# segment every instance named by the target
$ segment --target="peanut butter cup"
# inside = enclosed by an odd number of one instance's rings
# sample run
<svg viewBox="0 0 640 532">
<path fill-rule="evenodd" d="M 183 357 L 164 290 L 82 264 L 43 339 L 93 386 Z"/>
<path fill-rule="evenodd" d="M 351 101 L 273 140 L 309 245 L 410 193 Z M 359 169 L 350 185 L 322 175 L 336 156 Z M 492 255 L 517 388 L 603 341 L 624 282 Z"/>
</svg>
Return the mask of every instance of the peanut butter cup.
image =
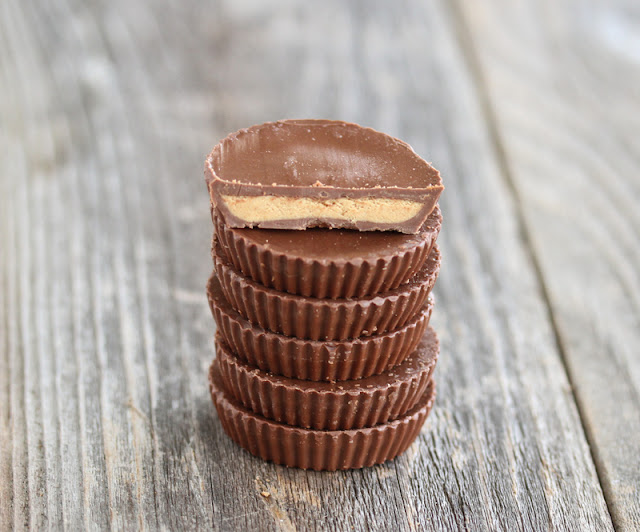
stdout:
<svg viewBox="0 0 640 532">
<path fill-rule="evenodd" d="M 370 466 L 397 457 L 413 443 L 431 410 L 435 396 L 433 373 L 440 352 L 436 332 L 428 326 L 434 305 L 431 293 L 439 273 L 441 258 L 436 242 L 443 220 L 437 203 L 443 187 L 439 172 L 398 139 L 356 124 L 326 120 L 287 120 L 255 126 L 232 133 L 215 146 L 204 165 L 214 231 L 212 241 L 213 272 L 207 285 L 207 296 L 216 324 L 215 342 L 217 355 L 209 370 L 209 389 L 222 426 L 231 439 L 254 455 L 286 466 L 329 471 Z"/>
<path fill-rule="evenodd" d="M 326 298 L 342 298 L 361 297 L 394 289 L 410 280 L 422 268 L 434 245 L 440 230 L 442 217 L 437 205 L 417 234 L 409 235 L 392 232 L 361 232 L 338 229 L 311 229 L 304 231 L 289 231 L 258 229 L 235 229 L 225 224 L 222 217 L 212 212 L 216 236 L 225 254 L 237 270 L 261 284 L 278 290 L 309 297 Z"/>
<path fill-rule="evenodd" d="M 320 381 L 332 381 L 359 379 L 384 372 L 399 364 L 416 348 L 428 325 L 433 307 L 431 296 L 422 311 L 402 328 L 382 334 L 342 341 L 315 341 L 286 336 L 268 331 L 252 324 L 233 309 L 224 296 L 216 277 L 212 276 L 209 281 L 207 291 L 210 308 L 217 324 L 218 331 L 235 354 L 246 363 L 271 373 L 297 379 Z"/>
<path fill-rule="evenodd" d="M 382 333 L 402 327 L 423 308 L 437 278 L 440 264 L 440 256 L 437 246 L 432 250 L 429 258 L 421 270 L 410 282 L 386 293 L 354 299 L 323 299 L 300 296 L 268 288 L 236 272 L 216 243 L 214 247 L 214 264 L 217 277 L 227 300 L 236 310 L 251 322 L 269 330 L 289 336 L 313 340 L 343 340 Z"/>
<path fill-rule="evenodd" d="M 362 468 L 381 463 L 394 458 L 405 451 L 417 437 L 433 405 L 435 397 L 435 383 L 431 381 L 425 393 L 415 406 L 403 416 L 393 421 L 367 428 L 329 431 L 299 428 L 269 420 L 247 409 L 224 392 L 218 365 L 214 360 L 209 373 L 210 390 L 223 429 L 237 444 L 256 456 L 285 466 L 328 471 Z"/>
<path fill-rule="evenodd" d="M 255 126 L 232 133 L 215 146 L 205 163 L 205 176 L 212 204 L 217 206 L 229 226 L 301 230 L 312 227 L 348 228 L 363 231 L 377 230 L 416 233 L 433 209 L 443 189 L 439 172 L 415 153 L 405 142 L 369 128 L 346 122 L 323 120 L 285 120 Z"/>
<path fill-rule="evenodd" d="M 417 349 L 400 364 L 388 372 L 368 378 L 331 383 L 292 379 L 267 373 L 248 365 L 237 358 L 219 335 L 216 339 L 217 359 L 225 392 L 248 409 L 266 418 L 290 425 L 318 430 L 344 430 L 374 426 L 400 417 L 412 408 L 423 395 L 432 376 L 439 350 L 438 340 L 433 329 L 428 329 Z"/>
</svg>

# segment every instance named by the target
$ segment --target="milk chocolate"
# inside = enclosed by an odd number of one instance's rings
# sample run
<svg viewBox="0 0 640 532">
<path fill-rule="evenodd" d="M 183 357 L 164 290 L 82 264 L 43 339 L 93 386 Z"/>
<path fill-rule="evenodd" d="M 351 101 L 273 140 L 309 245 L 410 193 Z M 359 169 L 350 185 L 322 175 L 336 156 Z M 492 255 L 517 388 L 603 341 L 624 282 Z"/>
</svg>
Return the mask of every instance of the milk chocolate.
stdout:
<svg viewBox="0 0 640 532">
<path fill-rule="evenodd" d="M 223 391 L 218 363 L 214 360 L 209 373 L 210 391 L 223 429 L 235 442 L 255 456 L 283 465 L 305 469 L 333 471 L 366 467 L 392 459 L 405 451 L 417 437 L 433 405 L 435 398 L 435 383 L 431 381 L 426 391 L 416 405 L 403 416 L 393 421 L 367 428 L 344 430 L 318 430 L 299 428 L 269 420 L 248 410 Z"/>
<path fill-rule="evenodd" d="M 249 410 L 268 419 L 294 426 L 319 430 L 347 430 L 373 426 L 393 420 L 403 415 L 412 408 L 424 394 L 434 370 L 439 350 L 438 339 L 433 329 L 429 328 L 417 349 L 399 365 L 388 372 L 359 380 L 342 381 L 337 383 L 317 382 L 275 376 L 248 365 L 237 358 L 218 334 L 216 341 L 217 359 L 225 392 Z"/>
<path fill-rule="evenodd" d="M 285 120 L 255 126 L 232 133 L 215 146 L 205 163 L 205 177 L 212 202 L 219 210 L 230 227 L 251 227 L 298 230 L 313 227 L 350 228 L 362 231 L 391 230 L 412 234 L 417 232 L 433 209 L 443 189 L 439 172 L 415 153 L 405 142 L 369 128 L 346 122 L 323 120 Z"/>
<path fill-rule="evenodd" d="M 238 273 L 230 266 L 219 245 L 215 243 L 214 266 L 225 297 L 236 311 L 253 323 L 265 329 L 289 336 L 313 340 L 343 340 L 381 333 L 402 327 L 423 308 L 437 278 L 440 264 L 440 255 L 436 244 L 422 269 L 411 281 L 394 290 L 382 294 L 354 299 L 319 299 L 290 294 L 266 287 Z"/>
<path fill-rule="evenodd" d="M 225 253 L 238 271 L 267 287 L 298 295 L 321 298 L 344 298 L 361 297 L 393 290 L 410 280 L 423 266 L 435 243 L 441 227 L 442 217 L 437 205 L 417 235 L 411 235 L 389 232 L 370 232 L 364 233 L 347 230 L 311 229 L 304 231 L 286 231 L 259 229 L 234 229 L 225 224 L 223 220 L 212 211 L 216 237 Z"/>
<path fill-rule="evenodd" d="M 296 379 L 319 381 L 332 381 L 358 379 L 382 373 L 401 363 L 416 348 L 428 325 L 433 308 L 433 301 L 430 296 L 421 312 L 403 327 L 387 333 L 344 341 L 327 342 L 306 340 L 274 333 L 253 325 L 233 309 L 224 296 L 217 278 L 212 275 L 207 286 L 207 291 L 210 307 L 217 324 L 218 331 L 235 354 L 243 361 L 264 371 Z"/>
</svg>

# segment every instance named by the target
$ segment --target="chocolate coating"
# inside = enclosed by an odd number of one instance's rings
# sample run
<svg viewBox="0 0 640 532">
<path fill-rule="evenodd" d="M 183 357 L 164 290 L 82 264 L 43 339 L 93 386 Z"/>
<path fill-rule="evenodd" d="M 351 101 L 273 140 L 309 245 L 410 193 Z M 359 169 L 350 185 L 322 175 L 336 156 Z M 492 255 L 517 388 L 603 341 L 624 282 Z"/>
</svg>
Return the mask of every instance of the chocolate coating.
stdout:
<svg viewBox="0 0 640 532">
<path fill-rule="evenodd" d="M 373 426 L 398 418 L 411 409 L 424 394 L 435 367 L 439 350 L 438 339 L 433 329 L 429 328 L 416 350 L 399 365 L 388 372 L 358 380 L 342 381 L 337 383 L 317 382 L 275 376 L 248 365 L 237 358 L 218 334 L 216 338 L 217 359 L 226 393 L 255 413 L 272 420 L 294 426 L 319 430 L 343 430 Z"/>
</svg>

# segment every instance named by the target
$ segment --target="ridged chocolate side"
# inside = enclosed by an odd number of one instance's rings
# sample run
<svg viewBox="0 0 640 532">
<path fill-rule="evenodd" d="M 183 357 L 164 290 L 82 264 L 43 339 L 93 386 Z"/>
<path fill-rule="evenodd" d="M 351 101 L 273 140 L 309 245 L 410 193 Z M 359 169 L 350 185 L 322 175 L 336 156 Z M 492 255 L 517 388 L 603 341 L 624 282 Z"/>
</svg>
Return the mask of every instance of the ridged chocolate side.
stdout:
<svg viewBox="0 0 640 532">
<path fill-rule="evenodd" d="M 250 365 L 275 374 L 303 380 L 324 381 L 352 380 L 379 374 L 399 364 L 416 348 L 428 325 L 433 308 L 433 301 L 430 296 L 421 312 L 403 327 L 383 334 L 344 341 L 327 342 L 306 340 L 274 333 L 253 325 L 233 309 L 224 296 L 217 278 L 213 274 L 207 286 L 209 304 L 220 334 L 236 355 Z"/>
<path fill-rule="evenodd" d="M 440 254 L 436 245 L 422 269 L 409 283 L 383 294 L 356 299 L 319 299 L 290 294 L 266 287 L 239 273 L 231 266 L 219 245 L 214 243 L 214 266 L 225 296 L 233 308 L 251 322 L 265 329 L 289 336 L 313 340 L 343 340 L 382 333 L 402 327 L 423 308 L 437 278 L 440 265 Z"/>
<path fill-rule="evenodd" d="M 223 219 L 212 210 L 215 232 L 220 244 L 236 270 L 265 286 L 281 291 L 304 296 L 330 299 L 362 297 L 392 290 L 407 282 L 419 272 L 434 246 L 441 227 L 442 217 L 439 207 L 436 205 L 411 249 L 397 248 L 370 259 L 357 258 L 351 259 L 326 259 L 310 258 L 291 252 L 276 251 L 267 244 L 251 238 L 252 232 L 261 230 L 232 229 L 225 224 Z M 295 231 L 302 239 L 306 231 Z M 337 235 L 339 230 L 333 230 Z"/>
<path fill-rule="evenodd" d="M 337 431 L 321 431 L 294 427 L 268 420 L 247 410 L 224 393 L 221 386 L 218 365 L 214 360 L 209 373 L 211 395 L 224 430 L 236 443 L 256 456 L 285 466 L 328 471 L 362 468 L 385 462 L 404 452 L 417 437 L 433 405 L 435 397 L 435 383 L 431 382 L 418 404 L 404 416 L 394 421 L 368 428 Z"/>
<path fill-rule="evenodd" d="M 319 430 L 344 430 L 375 426 L 399 418 L 415 406 L 426 390 L 436 364 L 439 348 L 437 337 L 433 329 L 429 328 L 418 348 L 399 365 L 387 373 L 355 381 L 343 381 L 335 384 L 306 381 L 275 376 L 250 366 L 235 357 L 219 335 L 216 339 L 217 359 L 225 392 L 249 410 L 268 419 L 294 426 Z"/>
</svg>

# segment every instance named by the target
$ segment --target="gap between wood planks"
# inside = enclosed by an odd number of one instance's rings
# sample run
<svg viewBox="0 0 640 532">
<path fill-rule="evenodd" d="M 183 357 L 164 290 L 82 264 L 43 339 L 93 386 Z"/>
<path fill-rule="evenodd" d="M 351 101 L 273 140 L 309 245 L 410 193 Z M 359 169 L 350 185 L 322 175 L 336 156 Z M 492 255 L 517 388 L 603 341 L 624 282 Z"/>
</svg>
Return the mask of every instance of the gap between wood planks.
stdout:
<svg viewBox="0 0 640 532">
<path fill-rule="evenodd" d="M 516 223 L 526 251 L 531 261 L 552 329 L 554 339 L 570 388 L 570 393 L 576 406 L 582 428 L 588 443 L 589 452 L 602 490 L 609 514 L 615 527 L 610 500 L 611 493 L 606 489 L 601 468 L 594 454 L 595 443 L 586 423 L 583 408 L 575 392 L 574 380 L 568 365 L 566 350 L 562 342 L 556 318 L 553 311 L 547 285 L 538 258 L 535 253 L 529 229 L 522 213 L 522 200 L 516 186 L 503 144 L 501 140 L 501 135 L 480 62 L 473 45 L 473 36 L 465 21 L 460 0 L 456 0 L 445 3 L 455 37 L 459 43 L 461 54 L 468 68 L 470 76 L 474 79 L 479 106 L 485 120 L 489 138 L 493 148 L 500 174 L 515 203 L 518 207 Z"/>
</svg>

